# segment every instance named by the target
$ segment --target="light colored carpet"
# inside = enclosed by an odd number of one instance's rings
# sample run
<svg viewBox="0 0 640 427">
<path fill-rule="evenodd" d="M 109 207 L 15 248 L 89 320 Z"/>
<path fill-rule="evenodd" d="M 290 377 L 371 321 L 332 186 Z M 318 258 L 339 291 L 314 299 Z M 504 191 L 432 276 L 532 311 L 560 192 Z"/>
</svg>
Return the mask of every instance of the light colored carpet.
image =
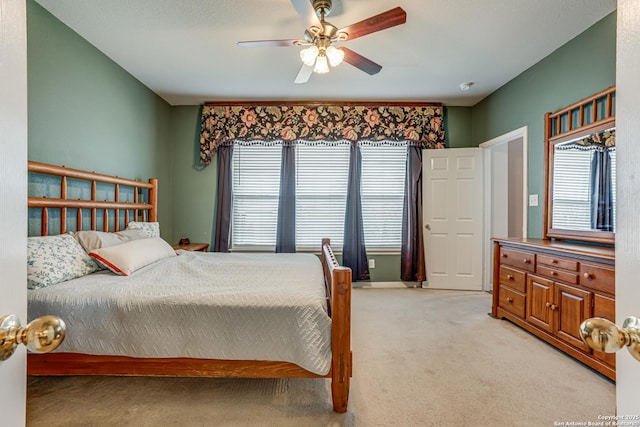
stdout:
<svg viewBox="0 0 640 427">
<path fill-rule="evenodd" d="M 27 422 L 30 426 L 306 426 L 552 426 L 557 422 L 580 422 L 597 421 L 599 415 L 613 415 L 615 411 L 615 387 L 612 382 L 512 324 L 488 317 L 492 297 L 487 293 L 414 289 L 353 289 L 352 336 L 354 368 L 348 413 L 339 415 L 332 412 L 328 380 L 304 379 L 119 378 L 99 377 L 29 378 L 28 385 Z"/>
</svg>

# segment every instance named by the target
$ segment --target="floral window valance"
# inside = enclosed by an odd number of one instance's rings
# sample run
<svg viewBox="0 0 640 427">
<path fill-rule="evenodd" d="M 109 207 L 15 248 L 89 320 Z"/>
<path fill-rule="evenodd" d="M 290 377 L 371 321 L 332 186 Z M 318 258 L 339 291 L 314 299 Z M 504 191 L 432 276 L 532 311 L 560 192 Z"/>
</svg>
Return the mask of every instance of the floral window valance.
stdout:
<svg viewBox="0 0 640 427">
<path fill-rule="evenodd" d="M 445 138 L 442 105 L 287 105 L 205 105 L 202 110 L 200 142 L 200 163 L 206 166 L 211 163 L 214 154 L 219 146 L 237 140 L 286 141 L 347 140 L 356 142 L 362 140 L 377 141 L 381 140 L 394 141 L 407 141 L 412 144 L 424 148 L 445 148 Z"/>
<path fill-rule="evenodd" d="M 555 149 L 560 150 L 577 149 L 586 151 L 597 150 L 602 151 L 615 149 L 615 128 L 611 128 L 588 135 L 575 140 L 569 141 L 564 143 L 560 143 L 555 146 Z"/>
</svg>

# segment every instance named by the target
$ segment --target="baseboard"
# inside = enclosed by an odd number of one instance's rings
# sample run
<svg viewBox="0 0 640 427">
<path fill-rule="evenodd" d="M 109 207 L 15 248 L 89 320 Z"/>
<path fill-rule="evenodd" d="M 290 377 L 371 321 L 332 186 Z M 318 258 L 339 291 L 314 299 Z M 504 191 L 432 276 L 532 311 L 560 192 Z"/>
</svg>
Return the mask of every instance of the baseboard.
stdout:
<svg viewBox="0 0 640 427">
<path fill-rule="evenodd" d="M 420 282 L 414 282 L 392 281 L 385 282 L 379 281 L 372 282 L 370 281 L 358 281 L 352 283 L 352 288 L 417 288 L 421 286 Z"/>
</svg>

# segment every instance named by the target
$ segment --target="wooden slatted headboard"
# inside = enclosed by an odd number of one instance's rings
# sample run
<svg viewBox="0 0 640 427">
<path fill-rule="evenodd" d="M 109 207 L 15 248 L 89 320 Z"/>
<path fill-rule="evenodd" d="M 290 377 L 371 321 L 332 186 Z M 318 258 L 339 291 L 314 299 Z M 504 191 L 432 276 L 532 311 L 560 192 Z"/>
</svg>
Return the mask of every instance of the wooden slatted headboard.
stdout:
<svg viewBox="0 0 640 427">
<path fill-rule="evenodd" d="M 60 209 L 60 219 L 59 234 L 63 234 L 69 231 L 76 231 L 83 230 L 83 210 L 89 210 L 91 214 L 90 229 L 95 231 L 98 226 L 98 218 L 102 219 L 102 231 L 120 231 L 120 219 L 123 218 L 125 226 L 131 221 L 157 221 L 157 208 L 158 180 L 154 177 L 145 182 L 68 168 L 29 161 L 27 171 L 41 174 L 60 177 L 60 198 L 53 198 L 39 195 L 34 197 L 28 197 L 28 208 L 41 208 L 41 236 L 50 235 L 50 209 Z M 82 180 L 90 183 L 91 189 L 91 199 L 68 199 L 67 194 L 68 178 Z M 97 184 L 108 184 L 113 185 L 113 200 L 97 200 Z M 133 190 L 133 201 L 121 201 L 120 197 L 122 186 Z M 69 209 L 75 209 L 76 230 L 68 230 Z M 109 223 L 113 223 L 113 229 L 109 229 Z M 112 221 L 110 221 L 110 214 L 113 213 Z"/>
</svg>

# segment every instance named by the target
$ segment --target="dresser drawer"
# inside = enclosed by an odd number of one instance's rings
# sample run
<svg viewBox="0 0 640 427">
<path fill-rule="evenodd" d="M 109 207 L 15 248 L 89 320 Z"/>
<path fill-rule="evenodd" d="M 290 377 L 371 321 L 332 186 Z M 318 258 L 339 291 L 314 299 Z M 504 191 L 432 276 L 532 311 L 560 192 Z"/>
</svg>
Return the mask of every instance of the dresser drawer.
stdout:
<svg viewBox="0 0 640 427">
<path fill-rule="evenodd" d="M 507 286 L 524 293 L 526 288 L 525 273 L 521 271 L 505 266 L 500 266 L 500 284 Z"/>
<path fill-rule="evenodd" d="M 543 264 L 554 267 L 574 271 L 578 271 L 578 262 L 574 260 L 569 260 L 551 256 L 539 254 L 537 256 L 537 264 Z"/>
<path fill-rule="evenodd" d="M 593 299 L 593 316 L 607 319 L 615 323 L 615 300 L 611 298 L 598 294 L 594 294 Z M 593 351 L 592 356 L 606 363 L 611 366 L 615 366 L 615 353 L 608 353 Z"/>
<path fill-rule="evenodd" d="M 535 254 L 530 252 L 523 251 L 507 248 L 502 247 L 500 251 L 500 263 L 507 265 L 514 266 L 526 271 L 533 272 L 535 271 Z"/>
<path fill-rule="evenodd" d="M 536 270 L 536 273 L 553 279 L 554 280 L 558 280 L 573 284 L 578 284 L 578 276 L 577 272 L 572 272 L 561 270 L 543 265 L 538 263 Z"/>
<path fill-rule="evenodd" d="M 582 262 L 584 263 L 580 263 L 579 279 L 581 285 L 586 287 L 608 293 L 614 295 L 615 293 L 615 272 L 613 269 Z"/>
<path fill-rule="evenodd" d="M 501 286 L 499 290 L 499 306 L 504 309 L 517 316 L 524 319 L 525 315 L 525 295 L 504 286 Z"/>
</svg>

